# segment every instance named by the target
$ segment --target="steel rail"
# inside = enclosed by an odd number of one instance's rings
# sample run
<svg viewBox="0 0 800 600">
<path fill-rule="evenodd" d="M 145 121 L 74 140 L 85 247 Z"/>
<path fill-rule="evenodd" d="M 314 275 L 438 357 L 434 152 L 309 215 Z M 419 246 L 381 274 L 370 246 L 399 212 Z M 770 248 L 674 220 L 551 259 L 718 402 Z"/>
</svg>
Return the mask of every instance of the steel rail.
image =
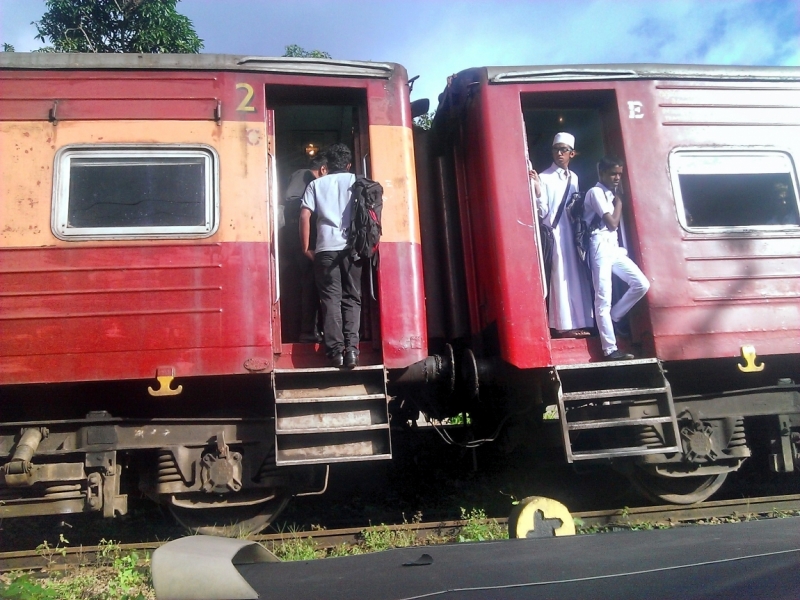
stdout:
<svg viewBox="0 0 800 600">
<path fill-rule="evenodd" d="M 697 505 L 667 505 L 572 513 L 573 518 L 580 519 L 584 527 L 608 527 L 631 528 L 644 524 L 666 524 L 675 525 L 706 520 L 731 518 L 746 519 L 800 512 L 800 494 L 705 502 Z M 95 564 L 98 556 L 104 551 L 103 546 L 52 548 L 46 550 L 32 550 L 0 552 L 0 573 L 18 570 L 62 570 L 70 566 L 82 564 L 90 565 Z M 269 547 L 291 539 L 311 539 L 319 549 L 333 548 L 343 544 L 354 545 L 363 539 L 363 532 L 370 526 L 331 530 L 290 531 L 273 534 L 256 535 L 251 538 Z M 467 521 L 461 520 L 378 526 L 390 532 L 414 532 L 419 542 L 434 543 L 452 541 Z M 121 544 L 117 546 L 122 552 L 152 552 L 168 541 Z M 499 524 L 507 524 L 507 518 L 493 519 Z"/>
</svg>

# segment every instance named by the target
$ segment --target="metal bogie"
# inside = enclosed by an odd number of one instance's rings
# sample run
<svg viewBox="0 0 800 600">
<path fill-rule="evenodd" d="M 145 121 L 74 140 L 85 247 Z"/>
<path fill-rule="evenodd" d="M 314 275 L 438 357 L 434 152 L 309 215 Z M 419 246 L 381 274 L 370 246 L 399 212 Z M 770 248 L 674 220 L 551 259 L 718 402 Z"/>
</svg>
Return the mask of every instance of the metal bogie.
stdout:
<svg viewBox="0 0 800 600">
<path fill-rule="evenodd" d="M 770 457 L 770 467 L 775 472 L 789 472 L 800 470 L 800 414 L 791 415 L 777 415 L 777 437 L 770 442 L 774 452 Z"/>
<path fill-rule="evenodd" d="M 0 516 L 8 517 L 59 514 L 67 512 L 102 512 L 104 516 L 111 517 L 127 513 L 127 495 L 120 493 L 120 476 L 123 469 L 116 462 L 116 452 L 104 452 L 102 468 L 97 466 L 88 454 L 84 462 L 51 462 L 31 464 L 26 473 L 6 476 L 5 486 L 0 486 Z"/>
<path fill-rule="evenodd" d="M 728 417 L 723 419 L 695 421 L 679 421 L 680 435 L 682 450 L 679 454 L 670 455 L 654 455 L 643 458 L 641 462 L 648 464 L 683 463 L 694 465 L 707 465 L 731 463 L 738 465 L 744 459 L 752 455 L 746 439 L 743 417 Z"/>
</svg>

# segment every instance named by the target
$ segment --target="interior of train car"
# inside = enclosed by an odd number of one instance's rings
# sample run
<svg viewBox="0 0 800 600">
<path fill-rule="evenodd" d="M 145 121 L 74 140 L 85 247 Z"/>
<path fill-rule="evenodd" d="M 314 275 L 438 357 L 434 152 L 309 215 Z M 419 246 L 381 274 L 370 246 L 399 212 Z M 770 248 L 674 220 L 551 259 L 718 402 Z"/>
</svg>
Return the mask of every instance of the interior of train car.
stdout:
<svg viewBox="0 0 800 600">
<path fill-rule="evenodd" d="M 312 351 L 310 346 L 321 341 L 321 323 L 315 323 L 316 339 L 303 335 L 303 301 L 316 305 L 312 263 L 300 253 L 298 228 L 299 216 L 299 202 L 287 199 L 288 183 L 296 171 L 308 169 L 311 159 L 324 153 L 326 148 L 335 143 L 345 143 L 353 153 L 352 172 L 358 175 L 369 175 L 370 161 L 366 95 L 364 89 L 267 85 L 266 92 L 268 117 L 275 141 L 271 155 L 277 180 L 270 182 L 276 200 L 277 240 L 280 299 L 280 328 L 279 335 L 285 351 L 294 352 Z M 377 339 L 377 303 L 372 294 L 364 293 L 362 300 L 361 341 L 366 344 Z M 370 290 L 369 274 L 365 272 L 363 290 Z M 314 235 L 312 227 L 312 247 Z"/>
<path fill-rule="evenodd" d="M 576 141 L 575 156 L 570 162 L 569 168 L 578 176 L 580 193 L 584 193 L 598 182 L 597 163 L 603 156 L 610 155 L 625 159 L 615 93 L 611 90 L 590 92 L 523 93 L 521 97 L 528 158 L 535 169 L 540 172 L 549 167 L 553 161 L 551 149 L 554 136 L 562 131 L 574 134 Z M 614 278 L 614 301 L 623 294 L 627 286 L 619 278 Z M 628 248 L 628 226 L 623 219 L 619 229 L 621 245 Z M 627 188 L 627 177 L 623 176 L 622 188 Z M 597 337 L 597 330 L 593 327 L 590 331 L 592 337 Z M 551 330 L 552 337 L 561 337 L 559 332 Z M 628 314 L 623 319 L 630 319 Z"/>
</svg>

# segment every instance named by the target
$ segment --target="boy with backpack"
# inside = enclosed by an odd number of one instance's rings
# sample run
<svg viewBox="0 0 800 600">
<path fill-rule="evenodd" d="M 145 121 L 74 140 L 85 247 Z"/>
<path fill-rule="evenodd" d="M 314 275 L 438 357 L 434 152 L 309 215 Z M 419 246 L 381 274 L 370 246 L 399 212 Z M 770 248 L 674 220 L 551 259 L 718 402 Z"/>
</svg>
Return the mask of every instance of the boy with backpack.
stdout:
<svg viewBox="0 0 800 600">
<path fill-rule="evenodd" d="M 622 161 L 614 157 L 604 157 L 598 164 L 599 182 L 587 192 L 584 202 L 584 221 L 592 228 L 588 255 L 595 292 L 595 314 L 605 360 L 629 360 L 635 357 L 631 354 L 620 351 L 616 344 L 616 333 L 618 323 L 647 292 L 650 284 L 638 266 L 628 257 L 625 249 L 619 246 L 617 233 L 622 213 L 622 196 L 620 184 L 624 166 Z M 629 285 L 628 289 L 616 304 L 612 307 L 612 275 L 616 275 Z"/>
<path fill-rule="evenodd" d="M 348 248 L 348 233 L 351 225 L 353 205 L 352 189 L 357 177 L 349 172 L 352 156 L 349 148 L 342 143 L 332 145 L 326 152 L 328 175 L 312 181 L 306 189 L 301 203 L 300 222 L 301 249 L 306 256 L 314 261 L 315 280 L 321 304 L 325 353 L 333 367 L 355 368 L 358 364 L 358 351 L 361 305 L 361 280 L 363 259 Z M 316 250 L 309 249 L 311 213 L 317 216 L 317 233 Z"/>
</svg>

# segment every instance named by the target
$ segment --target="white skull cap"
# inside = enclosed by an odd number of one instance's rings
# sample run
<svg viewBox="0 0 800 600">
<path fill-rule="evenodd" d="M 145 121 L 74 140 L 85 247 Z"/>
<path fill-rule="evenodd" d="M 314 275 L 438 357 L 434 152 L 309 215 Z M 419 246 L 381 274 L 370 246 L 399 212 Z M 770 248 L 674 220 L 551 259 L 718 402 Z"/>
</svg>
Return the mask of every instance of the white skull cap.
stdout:
<svg viewBox="0 0 800 600">
<path fill-rule="evenodd" d="M 562 143 L 567 145 L 574 150 L 575 146 L 575 137 L 571 134 L 564 132 L 560 132 L 555 135 L 553 142 L 553 147 L 557 144 Z"/>
</svg>

